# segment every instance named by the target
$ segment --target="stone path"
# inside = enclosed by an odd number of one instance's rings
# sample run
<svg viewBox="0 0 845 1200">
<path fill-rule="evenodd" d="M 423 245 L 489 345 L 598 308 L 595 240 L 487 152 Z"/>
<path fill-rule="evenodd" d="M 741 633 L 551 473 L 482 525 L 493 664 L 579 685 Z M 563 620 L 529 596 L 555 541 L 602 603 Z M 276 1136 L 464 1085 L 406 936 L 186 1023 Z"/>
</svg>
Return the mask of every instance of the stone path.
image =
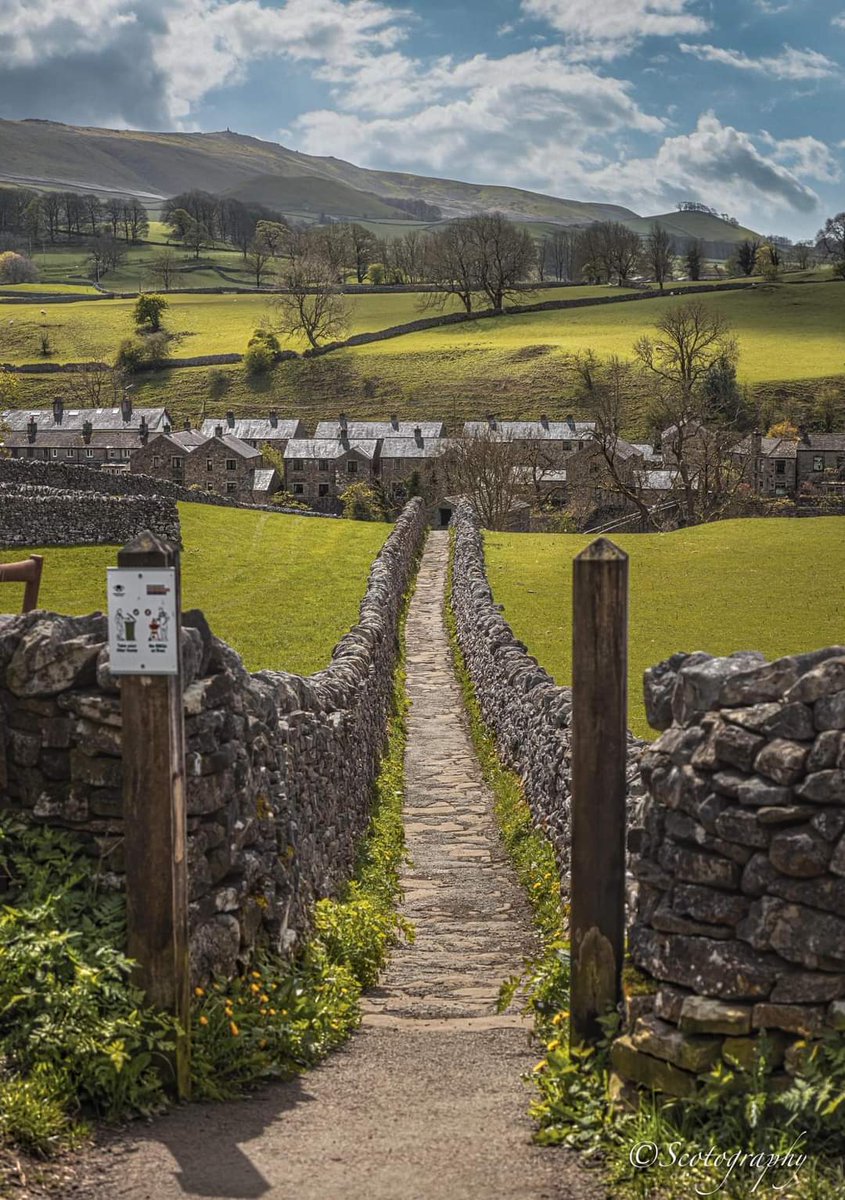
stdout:
<svg viewBox="0 0 845 1200">
<path fill-rule="evenodd" d="M 430 534 L 408 622 L 408 688 L 413 704 L 409 719 L 406 816 L 410 865 L 406 871 L 404 913 L 416 925 L 416 943 L 397 950 L 380 985 L 368 998 L 363 1030 L 322 1065 L 294 1082 L 267 1089 L 256 1098 L 236 1104 L 188 1107 L 112 1143 L 95 1155 L 75 1194 L 98 1200 L 182 1200 L 186 1198 L 294 1200 L 599 1200 L 605 1193 L 595 1173 L 584 1171 L 568 1153 L 532 1146 L 528 1090 L 520 1077 L 538 1058 L 520 1016 L 493 1012 L 498 986 L 534 948 L 528 906 L 504 856 L 490 810 L 490 803 L 465 725 L 459 689 L 452 670 L 442 614 L 448 546 L 446 533 Z"/>
</svg>

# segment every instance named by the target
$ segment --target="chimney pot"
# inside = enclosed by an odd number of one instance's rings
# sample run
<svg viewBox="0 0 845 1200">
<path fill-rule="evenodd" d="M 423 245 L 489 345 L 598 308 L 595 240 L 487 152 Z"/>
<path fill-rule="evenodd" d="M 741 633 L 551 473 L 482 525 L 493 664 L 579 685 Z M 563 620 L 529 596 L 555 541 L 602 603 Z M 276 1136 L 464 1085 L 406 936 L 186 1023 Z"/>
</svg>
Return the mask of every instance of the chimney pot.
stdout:
<svg viewBox="0 0 845 1200">
<path fill-rule="evenodd" d="M 54 422 L 57 424 L 62 424 L 64 403 L 62 397 L 59 396 L 54 398 L 52 406 Z"/>
<path fill-rule="evenodd" d="M 345 413 L 341 412 L 339 415 L 339 425 L 341 430 L 345 431 L 347 428 L 347 417 Z"/>
<path fill-rule="evenodd" d="M 224 430 L 222 424 L 215 425 L 215 436 L 222 439 Z"/>
<path fill-rule="evenodd" d="M 547 414 L 543 413 L 540 417 L 540 422 L 541 426 L 545 429 L 549 429 L 549 420 Z"/>
<path fill-rule="evenodd" d="M 192 428 L 190 418 L 186 418 L 184 422 L 184 429 L 186 432 L 190 432 Z"/>
<path fill-rule="evenodd" d="M 414 429 L 414 437 L 416 442 L 421 443 L 423 442 L 421 426 L 416 426 Z"/>
<path fill-rule="evenodd" d="M 395 414 L 391 414 L 390 421 L 391 425 L 394 430 L 398 430 L 399 424 L 398 415 L 394 413 Z"/>
<path fill-rule="evenodd" d="M 226 420 L 229 427 L 233 428 L 235 424 L 235 418 L 233 410 L 228 410 L 226 414 Z"/>
<path fill-rule="evenodd" d="M 272 428 L 276 428 L 278 425 L 278 414 L 276 409 L 270 411 L 269 417 L 269 421 Z"/>
<path fill-rule="evenodd" d="M 34 418 L 31 417 L 27 425 L 27 435 L 29 443 L 35 442 L 37 435 L 37 424 Z"/>
<path fill-rule="evenodd" d="M 83 441 L 86 445 L 90 444 L 93 431 L 93 426 L 89 419 L 83 423 L 82 430 Z"/>
<path fill-rule="evenodd" d="M 128 424 L 132 417 L 133 405 L 132 399 L 128 394 L 124 393 L 121 403 L 121 412 L 123 421 Z"/>
</svg>

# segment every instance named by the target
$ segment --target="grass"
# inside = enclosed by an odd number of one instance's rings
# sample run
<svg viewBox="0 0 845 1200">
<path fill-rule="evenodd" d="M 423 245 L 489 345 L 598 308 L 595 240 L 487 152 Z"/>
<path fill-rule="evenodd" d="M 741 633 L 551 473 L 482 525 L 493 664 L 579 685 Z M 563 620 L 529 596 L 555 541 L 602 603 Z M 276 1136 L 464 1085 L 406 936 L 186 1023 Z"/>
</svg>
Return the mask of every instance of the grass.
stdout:
<svg viewBox="0 0 845 1200">
<path fill-rule="evenodd" d="M 761 649 L 769 658 L 845 642 L 845 595 L 841 583 L 845 570 L 845 528 L 840 518 L 738 520 L 721 522 L 667 534 L 618 536 L 613 538 L 631 557 L 630 595 L 629 706 L 631 728 L 641 736 L 650 737 L 641 693 L 643 671 L 678 651 L 704 650 L 717 656 L 741 649 Z M 591 539 L 574 535 L 485 534 L 485 550 L 492 589 L 515 633 L 561 685 L 571 682 L 571 561 Z"/>
<path fill-rule="evenodd" d="M 201 607 L 216 635 L 236 648 L 251 671 L 270 667 L 307 675 L 325 666 L 338 639 L 356 622 L 370 566 L 391 529 L 388 525 L 318 519 L 202 505 L 180 504 L 183 539 L 183 608 Z M 116 564 L 116 547 L 44 548 L 45 564 L 40 606 L 69 614 L 84 614 L 104 607 L 106 567 Z M 4 586 L 3 603 L 16 609 L 19 589 Z M 30 550 L 0 551 L 4 562 L 26 557 Z"/>
</svg>

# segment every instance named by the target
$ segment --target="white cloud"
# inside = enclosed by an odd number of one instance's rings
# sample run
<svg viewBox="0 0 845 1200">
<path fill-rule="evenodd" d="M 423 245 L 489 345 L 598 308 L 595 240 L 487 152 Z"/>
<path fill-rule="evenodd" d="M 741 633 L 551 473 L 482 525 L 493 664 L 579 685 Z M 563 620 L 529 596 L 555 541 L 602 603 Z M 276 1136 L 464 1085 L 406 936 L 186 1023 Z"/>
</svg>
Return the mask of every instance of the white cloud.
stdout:
<svg viewBox="0 0 845 1200">
<path fill-rule="evenodd" d="M 583 54 L 599 58 L 610 58 L 628 51 L 645 38 L 650 36 L 671 37 L 702 33 L 709 27 L 707 20 L 691 11 L 695 0 L 522 0 L 522 9 L 527 15 L 544 20 L 581 48 Z"/>
<path fill-rule="evenodd" d="M 742 70 L 771 76 L 779 79 L 796 81 L 824 79 L 840 74 L 841 68 L 838 64 L 820 52 L 808 49 L 802 50 L 786 45 L 778 56 L 765 56 L 754 58 L 740 51 L 704 44 L 693 44 L 681 43 L 679 48 L 685 53 L 693 55 L 703 61 L 723 64 Z"/>
<path fill-rule="evenodd" d="M 827 144 L 816 138 L 808 135 L 800 138 L 778 140 L 765 132 L 761 135 L 761 139 L 772 148 L 772 159 L 785 165 L 801 176 L 824 182 L 837 182 L 843 177 L 840 165 Z"/>
<path fill-rule="evenodd" d="M 843 13 L 833 18 L 832 23 L 835 26 L 845 28 L 845 11 Z"/>
<path fill-rule="evenodd" d="M 0 27 L 4 31 L 0 46 L 0 62 L 5 66 L 29 65 L 54 57 L 68 57 L 92 44 L 110 41 L 120 28 L 138 23 L 129 0 L 43 0 L 39 3 L 25 5 L 16 0 L 0 0 Z"/>
</svg>

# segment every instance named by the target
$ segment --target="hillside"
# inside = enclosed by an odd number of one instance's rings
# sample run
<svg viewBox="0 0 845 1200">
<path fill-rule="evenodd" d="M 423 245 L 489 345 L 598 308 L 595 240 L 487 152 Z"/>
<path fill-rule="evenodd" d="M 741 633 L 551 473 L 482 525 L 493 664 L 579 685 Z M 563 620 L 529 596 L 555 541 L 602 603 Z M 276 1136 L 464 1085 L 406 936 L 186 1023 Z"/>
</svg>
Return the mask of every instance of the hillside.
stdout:
<svg viewBox="0 0 845 1200">
<path fill-rule="evenodd" d="M 42 188 L 61 187 L 137 196 L 150 203 L 191 188 L 272 204 L 287 212 L 325 212 L 335 216 L 391 218 L 404 215 L 390 205 L 390 198 L 423 200 L 440 207 L 446 219 L 494 209 L 522 222 L 561 225 L 585 224 L 601 220 L 619 220 L 647 230 L 654 218 L 669 225 L 677 238 L 701 236 L 714 245 L 730 244 L 746 234 L 718 218 L 703 217 L 707 232 L 687 231 L 690 217 L 702 214 L 666 214 L 657 218 L 641 217 L 629 208 L 613 204 L 589 203 L 519 189 L 362 168 L 338 158 L 308 156 L 274 143 L 231 132 L 177 133 L 85 128 L 38 120 L 0 121 L 0 181 Z"/>
</svg>

